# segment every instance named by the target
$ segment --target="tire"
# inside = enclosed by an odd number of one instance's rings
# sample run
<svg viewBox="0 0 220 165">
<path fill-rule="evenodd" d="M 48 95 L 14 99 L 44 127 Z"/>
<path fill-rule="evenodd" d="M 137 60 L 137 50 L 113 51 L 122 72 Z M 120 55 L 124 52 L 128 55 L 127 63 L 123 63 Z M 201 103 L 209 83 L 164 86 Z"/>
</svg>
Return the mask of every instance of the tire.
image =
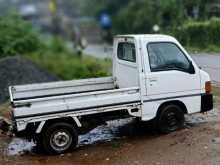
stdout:
<svg viewBox="0 0 220 165">
<path fill-rule="evenodd" d="M 182 128 L 184 125 L 185 118 L 184 117 L 184 113 L 182 109 L 177 105 L 173 104 L 168 104 L 170 105 L 163 106 L 160 110 L 159 116 L 157 118 L 157 127 L 159 131 L 160 132 L 166 134 L 170 133 Z"/>
<path fill-rule="evenodd" d="M 78 134 L 76 130 L 73 125 L 67 123 L 63 123 L 63 122 L 61 123 L 55 123 L 49 126 L 44 130 L 43 131 L 41 137 L 41 142 L 39 143 L 43 148 L 46 153 L 51 154 L 62 154 L 68 151 L 72 150 L 77 146 L 78 142 Z"/>
<path fill-rule="evenodd" d="M 40 152 L 40 154 L 43 150 L 44 151 L 43 143 L 41 142 L 43 142 L 43 138 L 42 138 L 41 134 L 39 134 L 35 137 L 34 141 L 36 142 L 36 149 L 35 147 L 36 151 L 36 152 Z"/>
</svg>

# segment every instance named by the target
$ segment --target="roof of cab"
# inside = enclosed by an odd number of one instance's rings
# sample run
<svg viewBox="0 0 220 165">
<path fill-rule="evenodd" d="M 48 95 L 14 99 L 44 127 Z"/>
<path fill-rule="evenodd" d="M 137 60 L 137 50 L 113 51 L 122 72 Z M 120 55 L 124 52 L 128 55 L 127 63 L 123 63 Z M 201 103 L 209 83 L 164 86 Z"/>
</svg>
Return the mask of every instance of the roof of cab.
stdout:
<svg viewBox="0 0 220 165">
<path fill-rule="evenodd" d="M 151 41 L 175 41 L 177 40 L 173 37 L 168 35 L 160 34 L 129 34 L 125 35 L 117 35 L 116 38 L 122 38 L 120 37 L 125 38 L 125 37 L 139 39 L 143 39 Z"/>
</svg>

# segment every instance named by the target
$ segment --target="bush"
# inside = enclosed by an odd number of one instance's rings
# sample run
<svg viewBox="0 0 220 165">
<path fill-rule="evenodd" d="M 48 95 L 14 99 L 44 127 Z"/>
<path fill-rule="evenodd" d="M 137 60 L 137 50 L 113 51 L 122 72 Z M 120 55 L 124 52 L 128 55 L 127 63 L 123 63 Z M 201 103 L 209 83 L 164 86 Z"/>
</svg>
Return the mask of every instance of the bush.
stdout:
<svg viewBox="0 0 220 165">
<path fill-rule="evenodd" d="M 37 51 L 27 55 L 27 57 L 35 63 L 61 78 L 61 79 L 66 80 L 85 78 L 97 77 L 101 77 L 110 75 L 111 65 L 111 60 L 106 59 L 106 60 L 99 59 L 89 56 L 79 56 L 71 50 L 69 49 L 65 46 L 65 42 L 61 40 L 63 39 L 58 38 L 54 38 L 56 39 L 51 39 L 49 43 L 45 44 L 44 49 Z"/>
<path fill-rule="evenodd" d="M 154 12 L 153 4 L 152 1 L 131 1 L 128 5 L 117 13 L 113 20 L 113 29 L 115 33 L 125 34 L 128 33 L 134 33 L 138 34 L 143 33 L 148 33 L 152 32 L 152 26 L 158 22 Z M 146 13 L 147 10 L 147 15 Z"/>
<path fill-rule="evenodd" d="M 20 17 L 16 15 L 10 15 L 6 16 L 0 16 L 0 57 L 8 56 L 27 53 L 35 51 L 40 47 L 40 41 L 39 41 L 37 32 L 33 30 L 32 25 L 29 23 L 25 21 Z"/>
<path fill-rule="evenodd" d="M 184 45 L 192 47 L 207 48 L 211 45 L 213 45 L 219 47 L 220 45 L 220 37 L 219 39 L 220 33 L 220 18 L 211 18 L 210 20 L 202 22 L 196 21 L 198 22 L 192 21 L 188 21 L 181 27 L 175 31 L 175 34 L 176 36 Z"/>
<path fill-rule="evenodd" d="M 57 36 L 53 37 L 52 37 L 48 39 L 46 39 L 50 42 L 44 42 L 44 46 L 47 46 L 43 48 L 54 52 L 59 53 L 64 52 L 62 53 L 67 52 L 68 54 L 68 50 L 66 45 L 67 45 L 65 41 L 61 38 Z"/>
<path fill-rule="evenodd" d="M 0 16 L 0 57 L 11 56 L 19 54 L 25 56 L 40 66 L 41 66 L 62 79 L 66 80 L 83 78 L 94 77 L 106 76 L 110 74 L 109 71 L 111 67 L 111 60 L 102 60 L 87 56 L 86 57 L 77 55 L 74 51 L 68 48 L 67 43 L 58 36 L 54 37 L 48 37 L 43 35 L 39 35 L 39 33 L 33 29 L 32 25 L 16 15 L 12 15 L 8 16 Z"/>
</svg>

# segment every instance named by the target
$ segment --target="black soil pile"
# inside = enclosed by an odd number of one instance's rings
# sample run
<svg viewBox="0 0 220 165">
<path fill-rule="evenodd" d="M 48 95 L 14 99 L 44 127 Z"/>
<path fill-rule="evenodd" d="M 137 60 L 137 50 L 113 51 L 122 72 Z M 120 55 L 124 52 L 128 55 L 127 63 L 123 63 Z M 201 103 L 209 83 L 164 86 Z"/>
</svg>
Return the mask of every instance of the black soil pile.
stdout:
<svg viewBox="0 0 220 165">
<path fill-rule="evenodd" d="M 37 83 L 55 81 L 59 81 L 58 77 L 55 76 L 49 73 L 35 64 L 29 60 L 21 57 L 20 56 L 16 56 L 14 57 L 7 57 L 0 60 L 0 103 L 2 103 L 8 100 L 9 99 L 8 86 L 13 85 L 20 85 L 24 84 Z"/>
</svg>

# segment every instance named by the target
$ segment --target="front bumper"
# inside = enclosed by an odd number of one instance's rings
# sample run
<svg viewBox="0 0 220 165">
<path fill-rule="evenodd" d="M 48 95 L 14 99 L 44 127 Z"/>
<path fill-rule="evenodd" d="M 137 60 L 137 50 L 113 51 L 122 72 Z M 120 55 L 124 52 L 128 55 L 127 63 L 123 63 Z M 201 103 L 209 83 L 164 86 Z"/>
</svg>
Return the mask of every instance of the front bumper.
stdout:
<svg viewBox="0 0 220 165">
<path fill-rule="evenodd" d="M 201 112 L 205 112 L 209 111 L 213 109 L 213 94 L 209 93 L 205 93 L 207 94 L 202 94 L 201 97 Z"/>
</svg>

